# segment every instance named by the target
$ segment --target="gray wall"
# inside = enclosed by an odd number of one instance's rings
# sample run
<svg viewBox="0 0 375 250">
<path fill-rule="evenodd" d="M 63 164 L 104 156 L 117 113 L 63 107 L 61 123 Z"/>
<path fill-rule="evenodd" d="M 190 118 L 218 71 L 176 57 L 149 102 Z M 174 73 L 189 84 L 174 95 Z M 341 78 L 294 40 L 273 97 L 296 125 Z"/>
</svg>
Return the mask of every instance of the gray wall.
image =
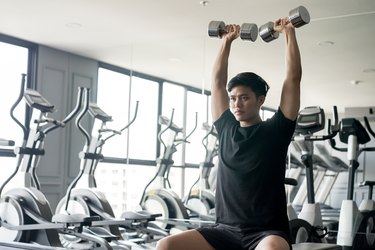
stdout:
<svg viewBox="0 0 375 250">
<path fill-rule="evenodd" d="M 66 117 L 75 106 L 77 99 L 78 86 L 90 88 L 91 100 L 96 100 L 97 86 L 97 71 L 98 65 L 97 61 L 49 48 L 41 45 L 38 50 L 37 83 L 37 90 L 53 104 L 58 110 L 50 116 L 60 120 Z M 84 139 L 74 126 L 74 118 L 65 128 L 59 129 L 50 133 L 45 140 L 45 146 L 46 154 L 42 157 L 39 165 L 37 171 L 41 184 L 42 191 L 46 196 L 50 203 L 52 209 L 54 210 L 58 202 L 65 194 L 66 188 L 77 174 L 79 169 L 79 162 L 78 153 L 81 151 L 84 144 Z M 89 126 L 90 121 L 87 118 L 84 123 Z"/>
</svg>

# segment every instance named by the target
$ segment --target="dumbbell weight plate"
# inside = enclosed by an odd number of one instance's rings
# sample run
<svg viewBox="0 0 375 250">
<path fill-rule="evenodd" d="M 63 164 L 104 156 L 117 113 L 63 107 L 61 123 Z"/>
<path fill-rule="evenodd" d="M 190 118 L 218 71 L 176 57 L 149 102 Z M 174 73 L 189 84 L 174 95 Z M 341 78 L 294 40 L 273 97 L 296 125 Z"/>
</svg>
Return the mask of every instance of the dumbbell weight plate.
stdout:
<svg viewBox="0 0 375 250">
<path fill-rule="evenodd" d="M 259 34 L 262 39 L 266 42 L 269 42 L 278 38 L 279 37 L 279 33 L 274 31 L 274 24 L 273 22 L 269 22 L 265 24 L 261 26 L 260 26 L 259 30 Z"/>
<path fill-rule="evenodd" d="M 225 28 L 225 23 L 222 21 L 211 21 L 209 22 L 208 31 L 208 35 L 211 37 L 218 37 L 220 38 Z"/>
<path fill-rule="evenodd" d="M 241 26 L 240 32 L 240 36 L 242 40 L 249 40 L 254 42 L 257 38 L 258 34 L 258 28 L 256 24 L 250 23 L 243 23 Z"/>
<path fill-rule="evenodd" d="M 309 23 L 310 21 L 310 16 L 308 11 L 304 6 L 300 6 L 296 8 L 291 10 L 289 13 L 289 20 L 293 25 L 296 29 L 297 28 Z"/>
</svg>

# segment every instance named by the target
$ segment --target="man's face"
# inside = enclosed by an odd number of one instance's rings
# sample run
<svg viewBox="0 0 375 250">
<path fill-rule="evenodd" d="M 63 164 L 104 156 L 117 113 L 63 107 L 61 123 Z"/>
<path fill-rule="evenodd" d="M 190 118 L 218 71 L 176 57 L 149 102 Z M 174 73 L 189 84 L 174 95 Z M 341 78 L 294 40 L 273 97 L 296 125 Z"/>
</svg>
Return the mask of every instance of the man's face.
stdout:
<svg viewBox="0 0 375 250">
<path fill-rule="evenodd" d="M 241 122 L 241 125 L 252 125 L 254 121 L 256 121 L 259 117 L 259 110 L 264 101 L 265 96 L 260 96 L 257 98 L 255 93 L 253 92 L 251 88 L 243 86 L 236 86 L 229 92 L 230 106 L 231 110 L 237 120 L 237 121 Z"/>
</svg>

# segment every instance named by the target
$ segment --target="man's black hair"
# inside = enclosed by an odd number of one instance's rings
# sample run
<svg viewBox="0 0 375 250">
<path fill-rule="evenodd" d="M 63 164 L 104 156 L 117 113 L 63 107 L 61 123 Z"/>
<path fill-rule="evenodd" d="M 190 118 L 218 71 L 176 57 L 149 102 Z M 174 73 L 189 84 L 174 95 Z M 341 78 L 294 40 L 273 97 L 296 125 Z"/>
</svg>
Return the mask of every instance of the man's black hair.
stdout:
<svg viewBox="0 0 375 250">
<path fill-rule="evenodd" d="M 234 87 L 239 86 L 243 86 L 251 88 L 256 95 L 258 97 L 262 95 L 266 96 L 267 93 L 270 87 L 269 86 L 263 78 L 262 78 L 258 75 L 252 72 L 243 72 L 238 74 L 234 77 L 228 82 L 227 87 L 228 92 L 230 92 Z"/>
</svg>

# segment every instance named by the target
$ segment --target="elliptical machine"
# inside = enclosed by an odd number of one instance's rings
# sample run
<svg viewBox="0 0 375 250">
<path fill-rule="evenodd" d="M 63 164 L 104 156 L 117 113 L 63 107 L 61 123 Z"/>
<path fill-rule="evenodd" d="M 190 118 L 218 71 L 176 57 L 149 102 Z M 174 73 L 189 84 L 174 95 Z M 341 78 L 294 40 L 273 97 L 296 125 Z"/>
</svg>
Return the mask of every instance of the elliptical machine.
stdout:
<svg viewBox="0 0 375 250">
<path fill-rule="evenodd" d="M 89 216 L 96 216 L 101 219 L 93 223 L 91 227 L 86 228 L 87 232 L 107 240 L 114 249 L 130 249 L 137 248 L 147 249 L 146 246 L 141 246 L 130 241 L 125 241 L 122 233 L 119 227 L 123 227 L 126 229 L 139 232 L 147 232 L 151 234 L 151 230 L 155 234 L 157 230 L 148 229 L 148 222 L 154 220 L 157 215 L 134 213 L 136 212 L 125 212 L 122 219 L 116 219 L 111 206 L 103 193 L 97 187 L 95 176 L 95 171 L 99 162 L 104 158 L 101 152 L 106 141 L 116 135 L 120 134 L 130 126 L 136 119 L 138 107 L 138 102 L 137 102 L 134 116 L 129 123 L 120 130 L 116 130 L 108 128 L 106 123 L 112 121 L 112 117 L 107 114 L 95 103 L 91 103 L 86 99 L 83 111 L 79 114 L 76 121 L 76 125 L 85 137 L 86 141 L 83 150 L 79 155 L 81 159 L 80 170 L 77 176 L 68 187 L 65 197 L 59 202 L 56 208 L 56 213 L 66 213 L 71 214 L 80 213 Z M 94 125 L 90 136 L 81 124 L 81 120 L 87 112 L 94 118 Z M 61 240 L 66 244 L 76 247 L 86 243 L 79 238 L 61 235 Z M 145 238 L 137 238 L 136 243 L 145 243 Z"/>
<path fill-rule="evenodd" d="M 145 187 L 140 201 L 140 205 L 142 209 L 151 213 L 155 213 L 162 214 L 161 218 L 157 220 L 156 224 L 161 228 L 165 230 L 173 229 L 179 231 L 183 231 L 189 228 L 194 228 L 198 226 L 187 223 L 190 217 L 186 208 L 180 197 L 172 190 L 169 181 L 169 172 L 174 162 L 172 158 L 174 152 L 176 152 L 179 144 L 188 142 L 187 140 L 195 130 L 197 126 L 197 112 L 196 115 L 196 119 L 195 126 L 191 132 L 185 137 L 181 139 L 177 138 L 178 134 L 182 133 L 183 129 L 174 124 L 173 121 L 174 110 L 173 108 L 170 118 L 163 116 L 159 116 L 159 124 L 167 126 L 159 132 L 158 137 L 159 142 L 164 146 L 164 154 L 156 160 L 157 168 L 155 175 Z M 170 132 L 167 143 L 164 141 L 162 137 L 166 131 Z"/>
<path fill-rule="evenodd" d="M 100 245 L 103 249 L 111 249 L 107 242 L 99 238 L 93 237 L 82 233 L 82 228 L 97 219 L 83 216 L 60 217 L 58 216 L 53 218 L 49 203 L 43 194 L 40 190 L 40 184 L 36 174 L 36 169 L 39 158 L 45 153 L 43 145 L 46 135 L 50 132 L 58 128 L 62 127 L 74 117 L 80 111 L 82 100 L 83 88 L 79 88 L 77 102 L 76 106 L 73 110 L 62 122 L 47 116 L 54 111 L 54 106 L 47 101 L 42 95 L 36 91 L 29 89 L 25 90 L 26 75 L 23 73 L 22 77 L 20 94 L 17 100 L 11 109 L 11 118 L 22 128 L 24 135 L 22 146 L 15 149 L 15 152 L 18 156 L 17 166 L 14 172 L 3 184 L 0 189 L 1 198 L 0 203 L 0 245 L 12 246 L 13 248 L 29 246 L 21 243 L 30 243 L 45 246 L 40 248 L 47 248 L 51 246 L 55 249 L 60 249 L 62 246 L 58 236 L 58 232 L 74 235 L 95 242 L 96 245 Z M 13 112 L 22 99 L 23 96 L 27 104 L 33 110 L 29 126 L 25 126 L 14 117 Z M 1 195 L 4 190 L 5 194 Z"/>
<path fill-rule="evenodd" d="M 209 126 L 206 122 L 202 126 L 205 131 L 207 131 L 206 135 L 202 138 L 202 143 L 205 149 L 206 154 L 205 155 L 204 161 L 200 163 L 199 168 L 199 177 L 191 187 L 187 196 L 184 202 L 186 207 L 193 213 L 197 216 L 204 219 L 209 220 L 215 220 L 214 214 L 215 214 L 214 207 L 215 209 L 215 196 L 213 190 L 212 192 L 208 179 L 213 166 L 214 168 L 213 159 L 218 153 L 218 140 L 217 133 L 213 125 Z"/>
<path fill-rule="evenodd" d="M 340 123 L 340 141 L 348 145 L 348 148 L 342 148 L 336 147 L 336 142 L 332 139 L 330 140 L 331 146 L 336 150 L 343 152 L 347 152 L 347 157 L 349 161 L 349 169 L 348 182 L 347 199 L 342 201 L 337 239 L 337 244 L 342 246 L 346 250 L 359 249 L 363 250 L 370 249 L 375 249 L 375 229 L 374 225 L 375 219 L 375 210 L 360 212 L 354 199 L 354 191 L 355 173 L 359 166 L 358 158 L 361 153 L 365 151 L 375 151 L 375 147 L 359 147 L 371 140 L 366 130 L 360 122 L 354 118 L 343 118 Z"/>
</svg>

